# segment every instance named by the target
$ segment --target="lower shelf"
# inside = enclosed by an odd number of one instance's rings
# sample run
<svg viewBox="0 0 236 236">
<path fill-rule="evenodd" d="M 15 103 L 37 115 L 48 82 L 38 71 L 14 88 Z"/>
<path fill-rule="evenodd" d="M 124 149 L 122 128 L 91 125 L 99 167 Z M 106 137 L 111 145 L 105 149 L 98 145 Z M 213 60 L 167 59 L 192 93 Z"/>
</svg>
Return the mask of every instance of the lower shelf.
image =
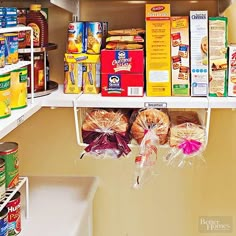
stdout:
<svg viewBox="0 0 236 236">
<path fill-rule="evenodd" d="M 98 186 L 98 179 L 95 177 L 43 177 L 33 176 L 29 178 L 29 217 L 27 220 L 24 216 L 26 207 L 25 198 L 25 191 L 21 191 L 22 229 L 21 236 L 32 236 L 30 235 L 39 236 L 50 236 L 54 235 L 61 236 L 92 236 L 92 204 L 94 196 Z"/>
</svg>

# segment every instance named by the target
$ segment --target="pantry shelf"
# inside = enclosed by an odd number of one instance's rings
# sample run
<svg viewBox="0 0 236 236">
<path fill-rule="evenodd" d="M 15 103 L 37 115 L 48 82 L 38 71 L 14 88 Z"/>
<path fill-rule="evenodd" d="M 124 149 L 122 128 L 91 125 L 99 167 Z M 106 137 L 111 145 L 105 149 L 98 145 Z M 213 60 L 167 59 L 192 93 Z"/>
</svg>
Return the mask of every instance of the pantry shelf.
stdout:
<svg viewBox="0 0 236 236">
<path fill-rule="evenodd" d="M 35 113 L 41 108 L 41 104 L 40 102 L 30 103 L 30 101 L 27 102 L 29 103 L 28 106 L 26 108 L 15 110 L 12 111 L 10 116 L 6 118 L 2 119 L 0 119 L 0 139 L 2 138 L 13 130 L 21 124 L 31 116 Z"/>
<path fill-rule="evenodd" d="M 19 61 L 19 62 L 15 64 L 8 65 L 4 66 L 6 67 L 0 68 L 0 74 L 4 74 L 13 71 L 11 70 L 15 70 L 28 65 L 31 64 L 31 61 Z"/>
<path fill-rule="evenodd" d="M 92 236 L 92 231 L 93 225 L 92 221 L 93 217 L 93 200 L 99 184 L 98 178 L 91 176 L 66 176 L 62 177 L 52 176 L 29 176 L 29 207 L 30 217 L 26 220 L 22 216 L 22 231 L 20 235 L 29 236 L 33 235 L 36 236 L 42 236 L 42 228 L 45 233 L 44 235 L 71 236 L 79 235 L 88 236 Z M 21 195 L 22 197 L 22 213 L 24 214 L 25 209 L 24 194 L 24 190 Z"/>
</svg>

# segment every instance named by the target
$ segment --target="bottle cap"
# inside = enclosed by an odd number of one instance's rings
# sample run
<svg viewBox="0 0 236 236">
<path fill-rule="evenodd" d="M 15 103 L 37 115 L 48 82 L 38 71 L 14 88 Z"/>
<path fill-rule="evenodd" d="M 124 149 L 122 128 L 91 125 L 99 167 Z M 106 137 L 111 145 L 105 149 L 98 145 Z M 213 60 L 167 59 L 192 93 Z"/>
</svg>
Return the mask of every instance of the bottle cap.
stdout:
<svg viewBox="0 0 236 236">
<path fill-rule="evenodd" d="M 36 11 L 40 11 L 41 9 L 41 4 L 31 4 L 30 6 L 30 10 Z"/>
</svg>

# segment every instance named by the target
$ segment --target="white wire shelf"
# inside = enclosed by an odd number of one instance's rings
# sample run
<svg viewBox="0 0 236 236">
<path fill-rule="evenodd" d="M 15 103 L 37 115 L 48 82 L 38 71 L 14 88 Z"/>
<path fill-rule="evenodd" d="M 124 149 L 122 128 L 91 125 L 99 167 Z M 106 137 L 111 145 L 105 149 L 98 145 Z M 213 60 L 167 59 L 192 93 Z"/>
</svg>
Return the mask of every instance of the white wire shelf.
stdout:
<svg viewBox="0 0 236 236">
<path fill-rule="evenodd" d="M 5 67 L 1 68 L 0 69 L 0 74 L 4 74 L 20 68 L 28 65 L 31 64 L 31 61 L 19 61 L 18 63 L 9 65 L 5 65 Z"/>
</svg>

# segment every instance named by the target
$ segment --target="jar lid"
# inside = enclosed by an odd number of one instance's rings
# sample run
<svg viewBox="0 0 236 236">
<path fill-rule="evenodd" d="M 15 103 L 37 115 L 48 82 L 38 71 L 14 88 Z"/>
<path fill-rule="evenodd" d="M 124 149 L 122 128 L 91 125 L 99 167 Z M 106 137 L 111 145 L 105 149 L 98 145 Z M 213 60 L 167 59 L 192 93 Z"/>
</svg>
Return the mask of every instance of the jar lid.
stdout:
<svg viewBox="0 0 236 236">
<path fill-rule="evenodd" d="M 36 11 L 40 11 L 41 9 L 41 4 L 31 4 L 30 6 L 30 10 Z"/>
</svg>

